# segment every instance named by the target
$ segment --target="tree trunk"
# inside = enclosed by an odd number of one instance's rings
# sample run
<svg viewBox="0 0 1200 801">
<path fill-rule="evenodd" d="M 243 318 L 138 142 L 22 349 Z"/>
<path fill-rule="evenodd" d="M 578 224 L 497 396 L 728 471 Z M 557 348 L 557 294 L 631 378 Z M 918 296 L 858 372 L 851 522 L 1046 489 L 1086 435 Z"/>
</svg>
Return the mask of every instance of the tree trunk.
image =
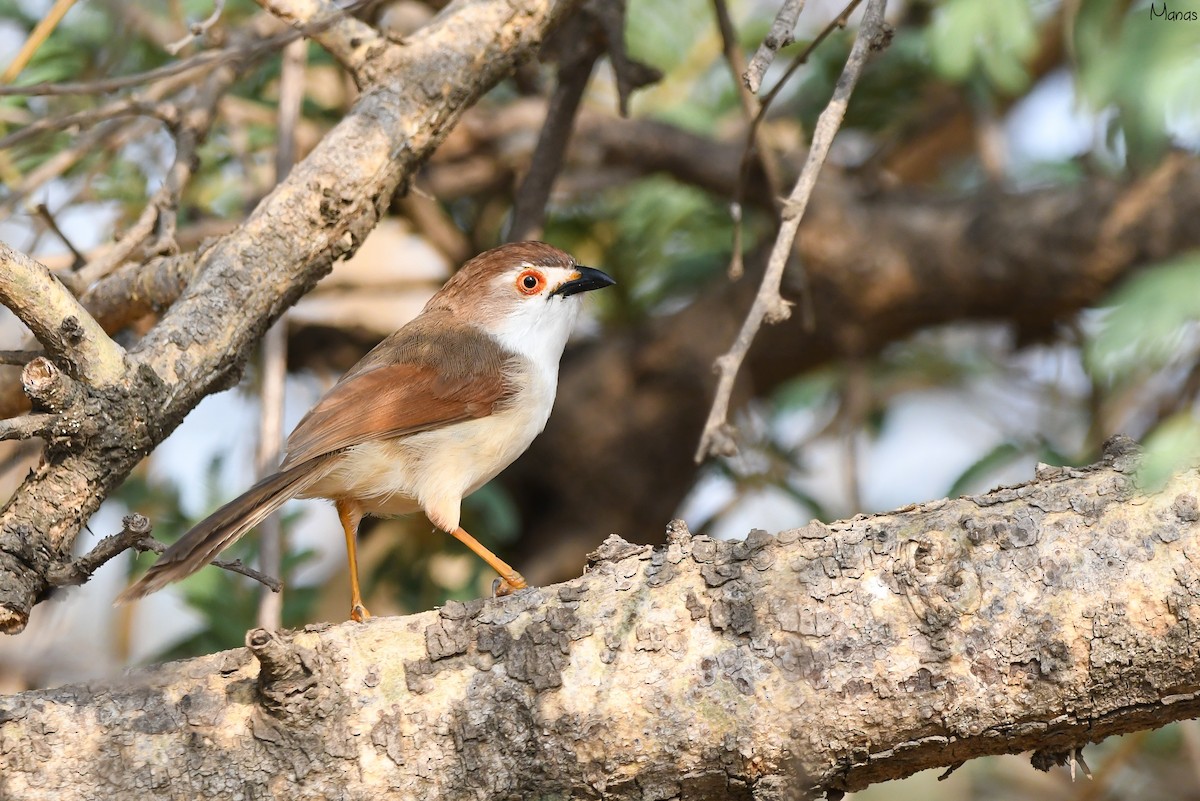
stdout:
<svg viewBox="0 0 1200 801">
<path fill-rule="evenodd" d="M 609 798 L 783 798 L 846 790 L 983 755 L 1036 749 L 1034 765 L 1049 766 L 1092 740 L 1200 715 L 1200 636 L 1190 626 L 1200 611 L 1200 586 L 1192 566 L 1200 541 L 1200 470 L 1189 470 L 1155 493 L 1137 488 L 1132 442 L 1111 441 L 1104 463 L 1084 469 L 1046 468 L 1031 483 L 978 496 L 916 505 L 888 514 L 723 542 L 693 536 L 677 521 L 659 550 L 610 538 L 594 555 L 588 573 L 568 583 L 404 617 L 310 628 L 296 633 L 249 632 L 247 648 L 147 669 L 118 682 L 31 692 L 0 700 L 0 798 L 360 799 Z"/>
</svg>

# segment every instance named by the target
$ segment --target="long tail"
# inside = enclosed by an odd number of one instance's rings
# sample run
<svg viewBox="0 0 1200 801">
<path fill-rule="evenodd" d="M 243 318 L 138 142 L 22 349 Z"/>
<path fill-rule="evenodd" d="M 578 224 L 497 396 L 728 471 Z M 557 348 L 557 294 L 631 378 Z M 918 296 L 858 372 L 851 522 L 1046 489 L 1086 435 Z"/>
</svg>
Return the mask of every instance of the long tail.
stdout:
<svg viewBox="0 0 1200 801">
<path fill-rule="evenodd" d="M 141 578 L 116 597 L 116 604 L 129 602 L 157 591 L 168 584 L 190 575 L 209 563 L 222 551 L 264 520 L 287 501 L 299 494 L 327 473 L 331 462 L 327 456 L 307 461 L 288 470 L 273 474 L 261 480 L 245 493 L 221 507 L 169 547 Z"/>
</svg>

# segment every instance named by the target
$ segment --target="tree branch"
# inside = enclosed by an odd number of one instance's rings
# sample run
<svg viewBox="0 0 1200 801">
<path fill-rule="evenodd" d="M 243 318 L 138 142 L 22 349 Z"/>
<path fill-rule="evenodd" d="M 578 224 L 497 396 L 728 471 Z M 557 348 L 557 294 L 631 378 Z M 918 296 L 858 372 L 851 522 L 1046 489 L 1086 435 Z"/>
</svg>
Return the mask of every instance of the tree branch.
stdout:
<svg viewBox="0 0 1200 801">
<path fill-rule="evenodd" d="M 327 0 L 258 0 L 261 6 L 321 46 L 355 77 L 361 87 L 371 79 L 363 71 L 383 50 L 387 43 L 374 28 L 350 15 L 348 11 Z"/>
<path fill-rule="evenodd" d="M 599 37 L 600 22 L 587 13 L 577 16 L 562 34 L 572 47 L 561 56 L 557 72 L 557 84 L 548 104 L 545 121 L 530 160 L 528 170 L 515 196 L 508 242 L 540 237 L 545 217 L 546 207 L 554 181 L 562 165 L 582 98 L 596 62 L 606 49 Z"/>
<path fill-rule="evenodd" d="M 732 430 L 727 421 L 729 404 L 738 370 L 763 322 L 776 323 L 788 318 L 790 305 L 780 295 L 781 282 L 797 231 L 834 137 L 844 117 L 850 96 L 871 52 L 883 46 L 885 0 L 869 0 L 859 32 L 830 101 L 818 119 L 804 168 L 786 202 L 781 224 L 758 295 L 733 345 L 715 364 L 719 375 L 716 395 L 694 459 L 700 463 L 710 454 L 728 455 L 737 452 Z"/>
<path fill-rule="evenodd" d="M 243 649 L 148 669 L 130 680 L 25 693 L 0 702 L 0 793 L 34 801 L 94 795 L 126 798 L 166 780 L 180 797 L 207 797 L 250 782 L 296 800 L 378 794 L 435 799 L 490 797 L 781 799 L 844 791 L 985 755 L 1033 750 L 1037 767 L 1067 760 L 1090 741 L 1200 715 L 1200 589 L 1189 556 L 1200 543 L 1200 472 L 1189 470 L 1155 494 L 1135 487 L 1136 447 L 1116 439 L 1100 466 L 1044 469 L 1035 481 L 975 497 L 936 501 L 891 513 L 724 542 L 692 536 L 678 520 L 657 551 L 611 538 L 593 554 L 590 571 L 569 583 L 409 616 L 275 634 L 255 629 Z"/>
<path fill-rule="evenodd" d="M 6 440 L 27 439 L 43 435 L 54 420 L 54 416 L 50 414 L 33 414 L 10 419 L 0 420 L 0 440 Z"/>
<path fill-rule="evenodd" d="M 793 32 L 804 6 L 804 0 L 784 0 L 763 42 L 759 47 L 742 77 L 747 88 L 754 93 L 758 93 L 763 78 L 778 51 L 794 41 Z"/>
<path fill-rule="evenodd" d="M 125 353 L 105 332 L 58 280 L 42 265 L 0 242 L 0 302 L 9 308 L 24 323 L 55 360 L 68 366 L 74 376 L 96 387 L 112 386 L 126 376 Z"/>
<path fill-rule="evenodd" d="M 168 546 L 151 535 L 152 527 L 150 521 L 140 514 L 131 514 L 124 517 L 122 531 L 104 538 L 89 552 L 67 563 L 55 567 L 47 572 L 47 581 L 50 587 L 57 588 L 82 585 L 87 582 L 98 569 L 112 559 L 130 549 L 145 552 L 163 553 Z M 239 560 L 228 560 L 214 559 L 210 564 L 223 569 L 240 574 L 259 582 L 272 592 L 279 593 L 282 589 L 282 583 L 273 577 L 248 567 Z"/>
</svg>

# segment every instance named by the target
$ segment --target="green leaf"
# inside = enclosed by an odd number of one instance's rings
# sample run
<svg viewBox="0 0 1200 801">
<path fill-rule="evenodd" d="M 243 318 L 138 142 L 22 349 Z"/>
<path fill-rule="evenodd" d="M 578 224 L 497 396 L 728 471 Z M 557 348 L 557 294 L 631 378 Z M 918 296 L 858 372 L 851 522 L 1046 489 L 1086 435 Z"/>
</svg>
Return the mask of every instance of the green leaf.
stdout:
<svg viewBox="0 0 1200 801">
<path fill-rule="evenodd" d="M 955 82 L 965 82 L 979 73 L 1003 94 L 1017 94 L 1028 85 L 1029 77 L 1025 67 L 1036 51 L 1037 37 L 1034 15 L 1029 0 L 1016 0 L 1000 3 L 990 0 L 948 0 L 937 7 L 927 33 L 933 68 L 944 77 Z"/>
<path fill-rule="evenodd" d="M 1137 476 L 1139 484 L 1149 491 L 1158 491 L 1176 474 L 1200 462 L 1200 419 L 1187 411 L 1172 416 L 1159 425 L 1145 440 L 1143 457 Z"/>
<path fill-rule="evenodd" d="M 1106 304 L 1110 309 L 1085 351 L 1085 362 L 1092 376 L 1114 384 L 1136 372 L 1163 367 L 1179 354 L 1189 335 L 1194 333 L 1200 317 L 1200 252 L 1191 252 L 1173 260 L 1136 274 L 1113 292 Z"/>
<path fill-rule="evenodd" d="M 1154 163 L 1169 145 L 1173 125 L 1195 131 L 1200 125 L 1200 61 L 1196 50 L 1200 35 L 1200 21 L 1171 21 L 1152 14 L 1150 4 L 1131 4 L 1117 0 L 1092 0 L 1081 4 L 1074 18 L 1073 36 L 1078 63 L 1078 85 L 1083 99 L 1097 111 L 1112 110 L 1130 161 L 1137 166 Z M 1181 6 L 1172 6 L 1173 10 L 1186 10 Z M 1164 3 L 1155 6 L 1161 12 Z"/>
<path fill-rule="evenodd" d="M 772 396 L 773 404 L 781 411 L 807 409 L 824 403 L 829 400 L 843 381 L 842 372 L 833 368 L 825 368 L 806 373 L 789 380 L 776 389 Z"/>
<path fill-rule="evenodd" d="M 971 488 L 978 485 L 987 475 L 1008 465 L 1025 455 L 1026 451 L 1014 443 L 1010 442 L 1004 442 L 996 446 L 985 454 L 972 464 L 955 480 L 948 491 L 947 496 L 952 498 L 961 496 Z"/>
</svg>

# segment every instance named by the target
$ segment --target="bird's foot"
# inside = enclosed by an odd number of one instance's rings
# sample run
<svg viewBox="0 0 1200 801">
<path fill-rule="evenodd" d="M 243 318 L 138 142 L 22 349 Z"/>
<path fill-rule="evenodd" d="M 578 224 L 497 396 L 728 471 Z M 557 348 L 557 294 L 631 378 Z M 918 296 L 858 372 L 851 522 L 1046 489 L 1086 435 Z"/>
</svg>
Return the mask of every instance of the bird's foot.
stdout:
<svg viewBox="0 0 1200 801">
<path fill-rule="evenodd" d="M 350 614 L 351 619 L 357 622 L 362 623 L 371 618 L 371 615 L 367 609 L 360 603 L 353 605 Z"/>
<path fill-rule="evenodd" d="M 497 577 L 493 582 L 493 597 L 501 597 L 509 595 L 518 590 L 525 589 L 528 585 L 524 578 L 518 573 L 514 573 L 504 578 Z"/>
</svg>

